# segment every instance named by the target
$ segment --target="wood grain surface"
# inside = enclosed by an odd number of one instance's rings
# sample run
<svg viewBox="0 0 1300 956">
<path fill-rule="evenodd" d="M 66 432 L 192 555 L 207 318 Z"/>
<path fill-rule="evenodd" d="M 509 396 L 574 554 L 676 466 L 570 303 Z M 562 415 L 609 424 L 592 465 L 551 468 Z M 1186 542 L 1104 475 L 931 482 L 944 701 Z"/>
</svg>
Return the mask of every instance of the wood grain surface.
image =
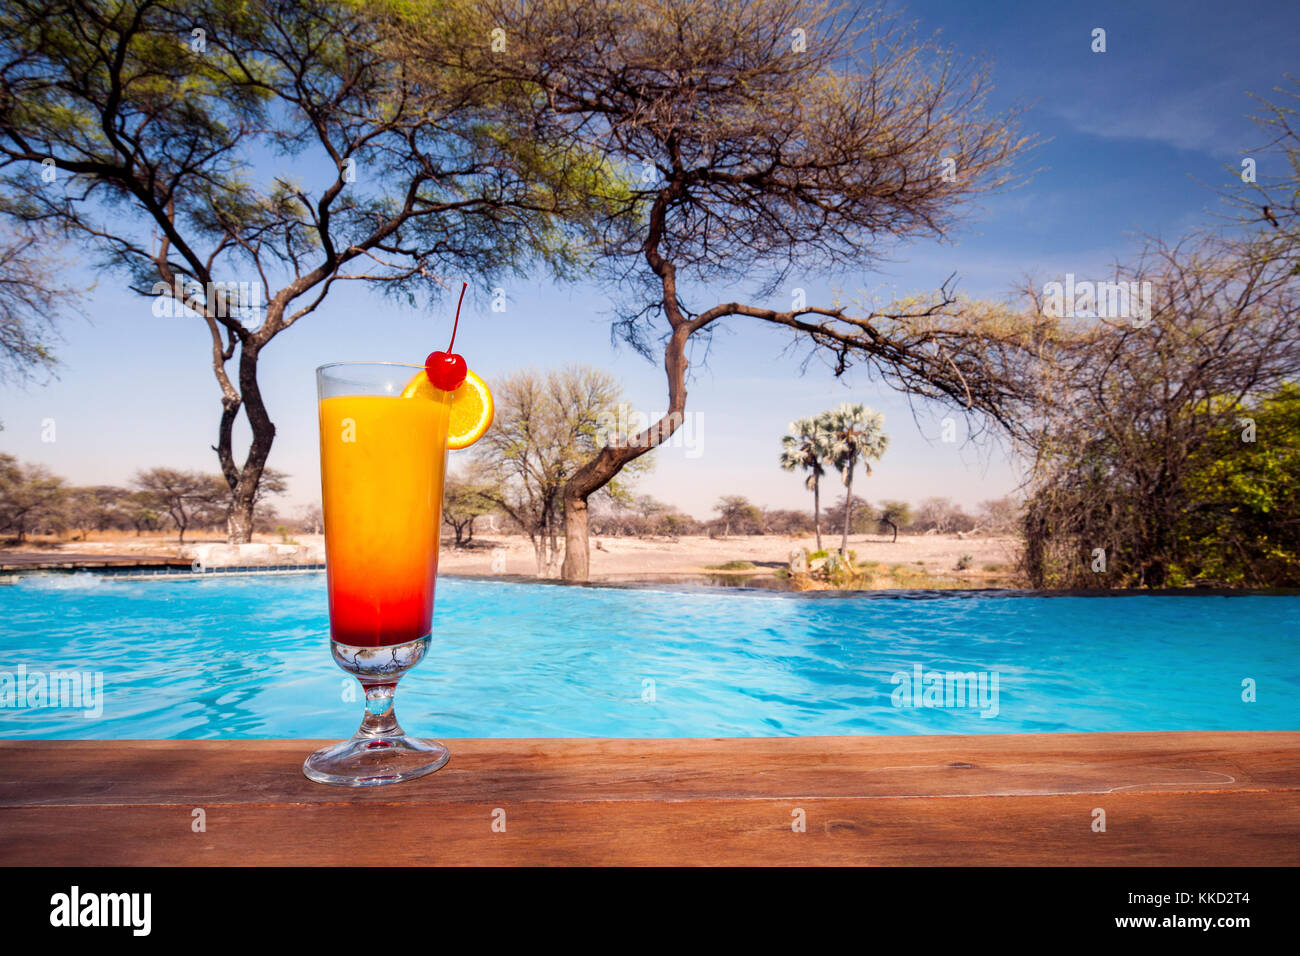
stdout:
<svg viewBox="0 0 1300 956">
<path fill-rule="evenodd" d="M 1300 733 L 1193 732 L 1185 733 L 694 739 L 447 739 L 453 758 L 443 770 L 418 780 L 366 791 L 324 787 L 302 777 L 300 763 L 322 741 L 14 741 L 0 743 L 0 863 L 36 865 L 642 864 L 651 865 L 818 864 L 927 865 L 957 864 L 1294 865 L 1300 862 Z M 1105 811 L 1105 833 L 1093 829 L 1097 809 Z M 202 808 L 205 830 L 194 830 L 196 808 Z"/>
</svg>

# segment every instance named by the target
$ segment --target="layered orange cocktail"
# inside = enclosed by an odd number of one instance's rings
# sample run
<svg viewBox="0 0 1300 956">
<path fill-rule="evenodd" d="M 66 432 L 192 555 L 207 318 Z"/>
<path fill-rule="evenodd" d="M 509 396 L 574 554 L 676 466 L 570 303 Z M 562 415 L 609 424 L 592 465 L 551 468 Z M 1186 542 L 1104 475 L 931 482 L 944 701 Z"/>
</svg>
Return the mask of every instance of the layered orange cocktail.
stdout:
<svg viewBox="0 0 1300 956">
<path fill-rule="evenodd" d="M 472 445 L 491 425 L 494 403 L 485 383 L 450 349 L 430 354 L 423 366 L 388 363 L 341 363 L 318 368 L 317 379 L 331 649 L 336 664 L 360 682 L 366 698 L 361 725 L 352 738 L 312 753 L 303 764 L 304 774 L 316 782 L 346 786 L 376 786 L 410 779 L 436 771 L 450 756 L 444 745 L 407 736 L 397 722 L 393 704 L 397 682 L 428 653 L 431 637 L 443 494 L 448 450 Z"/>
<path fill-rule="evenodd" d="M 437 566 L 451 393 L 434 389 L 418 396 L 345 395 L 323 398 L 319 403 L 322 480 L 331 636 L 336 643 L 364 647 L 405 643 L 430 634 Z"/>
</svg>

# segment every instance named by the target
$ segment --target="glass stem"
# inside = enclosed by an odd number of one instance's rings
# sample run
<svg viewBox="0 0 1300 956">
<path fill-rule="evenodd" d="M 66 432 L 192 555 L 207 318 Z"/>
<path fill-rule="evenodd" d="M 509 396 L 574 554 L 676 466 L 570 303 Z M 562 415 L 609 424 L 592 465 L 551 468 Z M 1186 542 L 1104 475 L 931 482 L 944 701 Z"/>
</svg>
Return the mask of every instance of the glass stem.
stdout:
<svg viewBox="0 0 1300 956">
<path fill-rule="evenodd" d="M 383 683 L 362 683 L 366 699 L 366 705 L 362 722 L 356 736 L 372 737 L 402 735 L 403 733 L 395 717 L 394 699 L 397 680 Z"/>
</svg>

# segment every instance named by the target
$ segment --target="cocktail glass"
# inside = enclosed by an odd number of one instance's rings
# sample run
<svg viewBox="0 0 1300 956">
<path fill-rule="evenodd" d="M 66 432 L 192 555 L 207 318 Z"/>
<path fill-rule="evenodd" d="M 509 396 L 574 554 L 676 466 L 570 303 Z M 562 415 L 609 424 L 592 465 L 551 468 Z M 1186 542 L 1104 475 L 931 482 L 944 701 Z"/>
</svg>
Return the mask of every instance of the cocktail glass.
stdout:
<svg viewBox="0 0 1300 956">
<path fill-rule="evenodd" d="M 404 388 L 424 367 L 395 363 L 337 363 L 317 368 L 323 505 L 332 652 L 336 664 L 361 682 L 366 704 L 360 727 L 352 738 L 313 753 L 302 766 L 306 777 L 321 783 L 348 786 L 376 786 L 430 774 L 446 764 L 450 752 L 440 743 L 411 738 L 400 728 L 393 708 L 398 679 L 425 656 L 430 642 L 446 459 L 450 393 L 428 388 L 415 397 L 401 397 Z"/>
</svg>

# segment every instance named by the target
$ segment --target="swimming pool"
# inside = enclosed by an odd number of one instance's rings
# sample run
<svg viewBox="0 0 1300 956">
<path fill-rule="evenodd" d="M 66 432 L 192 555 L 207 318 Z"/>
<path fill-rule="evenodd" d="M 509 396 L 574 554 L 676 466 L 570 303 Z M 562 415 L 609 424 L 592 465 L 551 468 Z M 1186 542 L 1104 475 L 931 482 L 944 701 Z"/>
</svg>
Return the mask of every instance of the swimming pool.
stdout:
<svg viewBox="0 0 1300 956">
<path fill-rule="evenodd" d="M 445 577 L 439 581 L 433 645 L 428 658 L 401 681 L 397 715 L 410 734 L 455 737 L 640 737 L 1298 729 L 1300 596 L 1136 596 L 1111 598 L 944 595 L 917 599 L 872 595 L 837 598 L 672 589 L 579 588 Z M 335 667 L 328 652 L 324 575 L 156 581 L 83 574 L 24 576 L 0 591 L 0 738 L 135 738 L 346 737 L 355 730 L 360 710 L 354 682 Z M 87 696 L 75 707 L 66 687 L 55 708 L 52 688 L 38 705 L 35 689 L 54 672 L 85 672 Z M 102 679 L 101 714 L 90 689 Z"/>
</svg>

